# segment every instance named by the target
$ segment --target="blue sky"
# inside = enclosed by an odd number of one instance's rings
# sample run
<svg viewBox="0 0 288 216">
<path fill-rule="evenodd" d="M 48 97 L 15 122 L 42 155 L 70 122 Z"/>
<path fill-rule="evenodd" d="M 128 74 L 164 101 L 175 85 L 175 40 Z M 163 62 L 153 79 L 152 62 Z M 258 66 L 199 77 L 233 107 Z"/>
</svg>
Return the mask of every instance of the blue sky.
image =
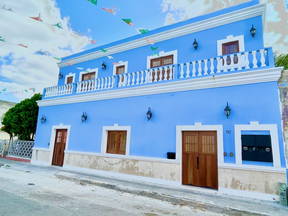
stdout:
<svg viewBox="0 0 288 216">
<path fill-rule="evenodd" d="M 97 41 L 97 46 L 137 34 L 135 29 L 140 28 L 153 29 L 162 26 L 165 21 L 165 13 L 162 12 L 161 4 L 162 0 L 147 0 L 143 1 L 131 0 L 98 0 L 97 7 L 86 0 L 57 0 L 57 4 L 61 11 L 61 17 L 70 17 L 71 28 L 81 34 L 90 36 Z M 101 8 L 117 8 L 118 12 L 115 16 L 102 10 Z M 136 26 L 132 27 L 121 21 L 121 18 L 131 18 Z"/>
</svg>

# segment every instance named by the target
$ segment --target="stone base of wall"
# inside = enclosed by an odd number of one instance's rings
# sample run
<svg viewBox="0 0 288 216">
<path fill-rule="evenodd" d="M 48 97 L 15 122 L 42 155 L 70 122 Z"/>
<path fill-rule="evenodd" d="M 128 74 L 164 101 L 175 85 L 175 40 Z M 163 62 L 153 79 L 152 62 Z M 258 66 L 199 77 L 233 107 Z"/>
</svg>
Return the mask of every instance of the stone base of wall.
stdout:
<svg viewBox="0 0 288 216">
<path fill-rule="evenodd" d="M 97 154 L 65 152 L 64 166 L 86 168 L 98 170 L 109 171 L 117 173 L 127 174 L 170 181 L 178 182 L 180 186 L 181 176 L 181 166 L 179 162 L 172 162 L 165 159 L 161 160 L 153 159 L 129 158 L 113 157 Z M 242 167 L 237 167 L 230 164 L 228 168 L 225 165 L 218 168 L 218 180 L 220 189 L 238 190 L 243 192 L 256 192 L 261 194 L 278 195 L 278 183 L 282 183 L 286 182 L 286 174 L 284 171 L 272 170 L 259 170 Z M 31 162 L 35 164 L 43 164 L 50 165 L 50 152 L 46 150 L 34 149 Z"/>
<path fill-rule="evenodd" d="M 74 166 L 78 167 L 95 169 L 107 171 L 117 172 L 125 174 L 130 174 L 140 176 L 160 179 L 164 180 L 175 181 L 180 182 L 180 165 L 177 163 L 170 163 L 168 162 L 143 160 L 118 158 L 109 157 L 92 155 L 87 154 L 67 153 L 69 154 L 65 154 L 65 159 L 64 164 L 70 166 Z"/>
<path fill-rule="evenodd" d="M 286 173 L 284 172 L 255 170 L 251 170 L 240 168 L 218 168 L 219 178 L 219 187 L 224 188 L 244 191 L 251 192 L 263 193 L 267 194 L 278 195 L 278 187 L 279 187 L 278 183 L 286 183 Z"/>
</svg>

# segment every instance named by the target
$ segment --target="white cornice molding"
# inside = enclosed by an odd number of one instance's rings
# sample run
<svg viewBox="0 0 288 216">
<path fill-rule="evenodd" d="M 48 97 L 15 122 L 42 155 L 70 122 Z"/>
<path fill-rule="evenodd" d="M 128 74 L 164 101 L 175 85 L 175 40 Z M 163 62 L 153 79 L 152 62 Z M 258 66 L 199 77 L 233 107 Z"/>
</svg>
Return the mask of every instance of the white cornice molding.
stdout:
<svg viewBox="0 0 288 216">
<path fill-rule="evenodd" d="M 38 101 L 38 106 L 49 106 L 65 104 L 77 103 L 93 101 L 113 99 L 116 98 L 122 98 L 147 95 L 167 93 L 211 88 L 223 87 L 256 83 L 278 81 L 281 75 L 282 68 L 269 68 L 267 69 L 257 70 L 245 72 L 238 72 L 230 74 L 224 74 L 213 77 L 212 76 L 200 78 L 168 82 L 148 85 L 138 86 L 127 88 L 121 88 L 117 89 L 91 93 L 84 94 L 78 95 L 67 96 L 56 98 L 50 99 L 46 99 Z"/>
<path fill-rule="evenodd" d="M 230 23 L 262 15 L 264 18 L 265 12 L 265 3 L 257 5 L 235 11 L 206 19 L 175 28 L 170 29 L 153 35 L 134 40 L 114 46 L 110 47 L 104 47 L 108 51 L 104 53 L 100 50 L 82 55 L 77 57 L 66 60 L 58 64 L 60 68 L 61 67 L 68 66 L 79 63 L 91 60 L 121 52 L 140 47 L 149 45 L 150 41 L 154 41 L 155 43 L 166 40 L 204 30 L 212 28 Z"/>
</svg>

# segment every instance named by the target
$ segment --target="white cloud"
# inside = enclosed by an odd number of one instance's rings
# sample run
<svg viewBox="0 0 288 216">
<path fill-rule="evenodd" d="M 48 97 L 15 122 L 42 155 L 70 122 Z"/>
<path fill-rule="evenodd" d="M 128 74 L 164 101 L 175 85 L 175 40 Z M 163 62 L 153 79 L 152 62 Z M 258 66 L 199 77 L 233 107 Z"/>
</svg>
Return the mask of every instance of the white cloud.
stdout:
<svg viewBox="0 0 288 216">
<path fill-rule="evenodd" d="M 1 49 L 0 50 L 1 61 L 0 66 L 0 89 L 7 88 L 12 92 L 32 88 L 36 88 L 36 90 L 41 92 L 43 87 L 51 86 L 56 84 L 58 71 L 57 60 L 52 57 L 62 57 L 82 50 L 89 43 L 90 39 L 85 36 L 81 36 L 72 31 L 69 25 L 69 18 L 61 18 L 60 10 L 57 8 L 54 0 L 20 0 L 16 1 L 6 0 L 0 1 L 0 36 L 4 37 L 7 42 L 0 42 Z M 40 50 L 49 52 L 53 56 L 47 56 L 35 55 L 35 52 Z M 37 17 L 39 13 L 43 22 L 35 21 L 29 17 Z M 60 22 L 63 28 L 62 30 L 52 25 Z M 3 61 L 3 57 L 11 55 L 11 60 Z M 1 9 L 5 4 L 5 8 L 12 8 L 13 12 Z M 16 96 L 21 98 L 32 95 L 18 94 Z M 16 44 L 23 44 L 28 46 L 27 49 Z"/>
</svg>

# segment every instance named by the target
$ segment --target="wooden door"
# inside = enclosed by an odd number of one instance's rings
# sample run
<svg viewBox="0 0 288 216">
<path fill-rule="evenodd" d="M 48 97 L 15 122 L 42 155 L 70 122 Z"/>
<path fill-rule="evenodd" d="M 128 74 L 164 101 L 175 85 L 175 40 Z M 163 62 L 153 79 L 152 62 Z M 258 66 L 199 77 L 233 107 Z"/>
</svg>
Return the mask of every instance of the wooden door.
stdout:
<svg viewBox="0 0 288 216">
<path fill-rule="evenodd" d="M 182 133 L 182 183 L 187 185 L 191 185 L 203 187 L 207 187 L 215 189 L 218 189 L 218 177 L 217 154 L 217 135 L 216 131 L 186 131 Z"/>
<path fill-rule="evenodd" d="M 61 166 L 63 166 L 64 158 L 64 151 L 66 146 L 67 134 L 67 129 L 57 129 L 56 132 L 54 147 L 52 162 L 52 165 Z"/>
</svg>

